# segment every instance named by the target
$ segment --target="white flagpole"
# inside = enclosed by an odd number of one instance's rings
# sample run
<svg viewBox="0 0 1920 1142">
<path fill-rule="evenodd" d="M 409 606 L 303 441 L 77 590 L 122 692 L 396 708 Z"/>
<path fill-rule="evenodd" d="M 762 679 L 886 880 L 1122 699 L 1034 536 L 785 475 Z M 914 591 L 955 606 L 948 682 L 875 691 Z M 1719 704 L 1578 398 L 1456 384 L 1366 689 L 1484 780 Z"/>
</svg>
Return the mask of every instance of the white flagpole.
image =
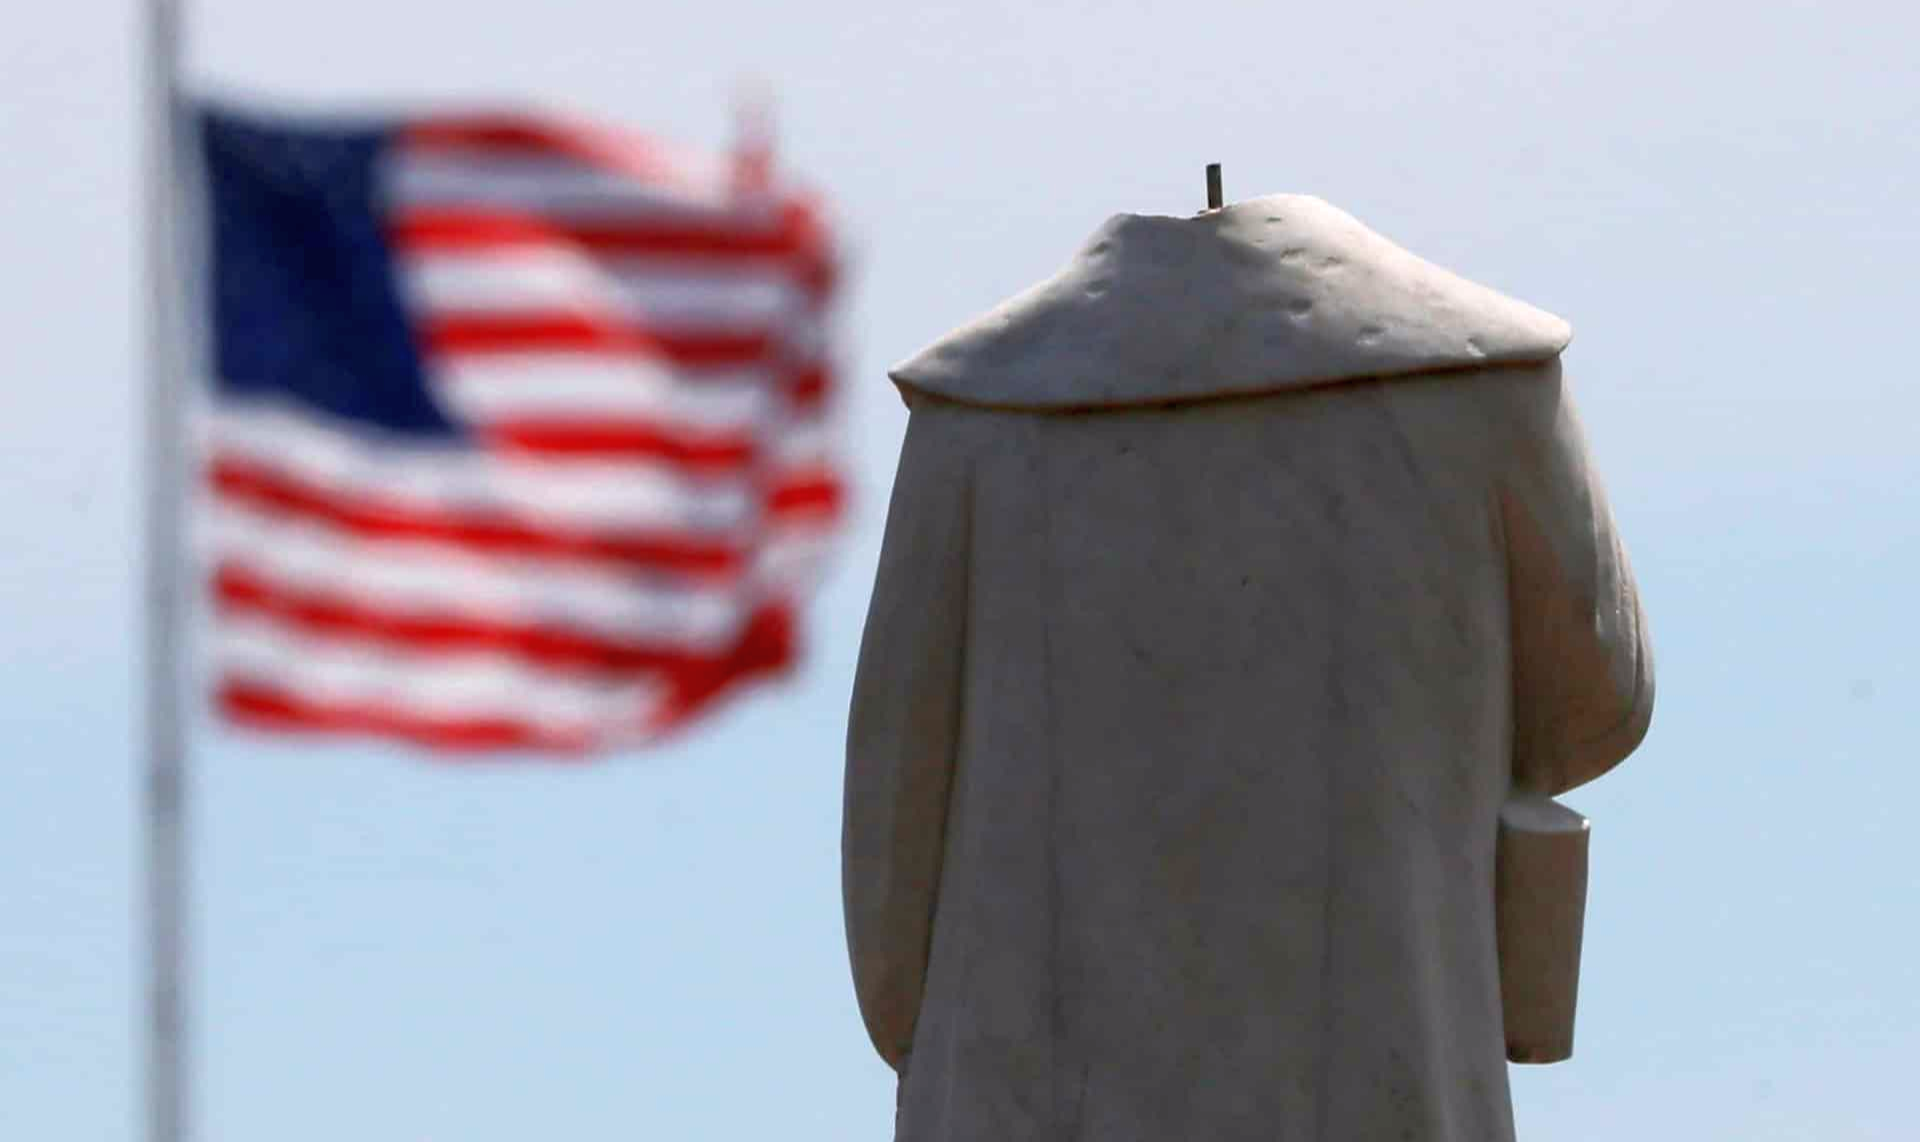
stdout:
<svg viewBox="0 0 1920 1142">
<path fill-rule="evenodd" d="M 176 263 L 182 0 L 146 0 L 146 80 L 141 94 L 145 143 L 145 251 L 146 357 L 144 376 L 146 436 L 145 474 L 145 714 L 144 800 L 146 827 L 147 1018 L 146 1097 L 148 1142 L 185 1142 L 188 1128 L 186 995 L 187 851 L 186 758 L 180 679 L 185 660 L 181 638 L 181 462 L 184 399 L 178 301 L 182 282 Z"/>
</svg>

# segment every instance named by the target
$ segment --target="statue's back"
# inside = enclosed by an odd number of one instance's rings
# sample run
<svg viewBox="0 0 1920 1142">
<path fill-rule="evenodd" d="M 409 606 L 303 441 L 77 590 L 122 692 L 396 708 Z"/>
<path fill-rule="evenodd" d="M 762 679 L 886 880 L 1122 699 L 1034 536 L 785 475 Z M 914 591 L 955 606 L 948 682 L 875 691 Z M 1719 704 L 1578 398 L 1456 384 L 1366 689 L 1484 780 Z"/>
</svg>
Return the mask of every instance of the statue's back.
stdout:
<svg viewBox="0 0 1920 1142">
<path fill-rule="evenodd" d="M 1493 909 L 1495 836 L 1501 806 L 1517 782 L 1553 792 L 1613 764 L 1639 741 L 1652 691 L 1637 604 L 1554 360 L 1213 400 L 1073 411 L 994 408 L 916 397 L 862 655 L 850 730 L 846 827 L 847 921 L 863 1011 L 882 1055 L 904 1070 L 899 1138 L 907 1142 L 1433 1139 L 1511 1138 Z"/>
</svg>

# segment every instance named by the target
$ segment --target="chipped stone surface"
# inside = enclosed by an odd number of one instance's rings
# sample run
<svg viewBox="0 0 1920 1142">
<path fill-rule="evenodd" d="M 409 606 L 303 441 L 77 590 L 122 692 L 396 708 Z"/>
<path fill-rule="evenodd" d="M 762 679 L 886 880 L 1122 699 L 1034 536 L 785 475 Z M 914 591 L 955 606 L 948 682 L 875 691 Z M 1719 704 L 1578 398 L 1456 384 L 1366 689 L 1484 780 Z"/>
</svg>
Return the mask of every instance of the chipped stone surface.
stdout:
<svg viewBox="0 0 1920 1142">
<path fill-rule="evenodd" d="M 852 696 L 843 841 L 847 930 L 859 1005 L 879 1053 L 901 1071 L 900 1142 L 1511 1140 L 1495 897 L 1497 836 L 1512 793 L 1546 797 L 1596 777 L 1629 753 L 1645 734 L 1654 694 L 1650 652 L 1636 591 L 1560 372 L 1564 324 L 1502 298 L 1418 318 L 1413 301 L 1329 290 L 1272 299 L 1273 265 L 1373 279 L 1377 294 L 1440 280 L 1348 230 L 1313 200 L 1279 198 L 1226 209 L 1255 228 L 1269 217 L 1318 217 L 1265 243 L 1172 239 L 1133 244 L 1134 221 L 1109 225 L 1079 263 L 1115 260 L 1082 284 L 1137 300 L 1191 258 L 1259 293 L 1259 305 L 1166 302 L 1157 329 L 1097 331 L 1088 315 L 1042 320 L 1054 282 L 1006 308 L 1005 343 L 973 326 L 941 366 L 902 370 L 911 414 Z M 1138 346 L 1142 369 L 1076 367 L 1069 343 L 1097 353 Z M 1335 359 L 1376 371 L 1384 360 L 1438 362 L 1447 372 L 1330 376 Z M 1343 348 L 1292 332 L 1325 316 Z M 1222 325 L 1229 313 L 1258 314 L 1252 341 Z M 1204 220 L 1139 219 L 1155 234 L 1206 225 Z"/>
<path fill-rule="evenodd" d="M 1552 359 L 1572 336 L 1566 321 L 1425 262 L 1317 197 L 1275 194 L 1188 218 L 1126 214 L 1109 219 L 1060 272 L 957 330 L 894 369 L 891 376 L 908 389 L 972 403 L 1035 409 L 1114 406 L 1175 398 L 1268 392 L 1363 376 L 1394 376 L 1495 363 L 1523 363 Z"/>
</svg>

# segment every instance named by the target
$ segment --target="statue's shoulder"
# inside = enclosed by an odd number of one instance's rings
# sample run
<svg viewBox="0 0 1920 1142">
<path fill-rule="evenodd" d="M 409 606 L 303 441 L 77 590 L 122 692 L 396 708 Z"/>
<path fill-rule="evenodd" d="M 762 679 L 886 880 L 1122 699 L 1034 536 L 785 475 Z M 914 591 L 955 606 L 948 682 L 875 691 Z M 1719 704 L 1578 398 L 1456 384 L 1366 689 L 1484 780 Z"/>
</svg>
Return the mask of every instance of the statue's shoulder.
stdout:
<svg viewBox="0 0 1920 1142">
<path fill-rule="evenodd" d="M 1427 263 L 1317 197 L 1275 194 L 1192 217 L 1117 215 L 1101 227 L 1059 272 L 942 338 L 890 371 L 902 389 L 967 404 L 1032 409 L 1110 407 L 1266 392 L 1349 380 L 1551 359 L 1570 341 L 1570 326 L 1558 317 Z"/>
</svg>

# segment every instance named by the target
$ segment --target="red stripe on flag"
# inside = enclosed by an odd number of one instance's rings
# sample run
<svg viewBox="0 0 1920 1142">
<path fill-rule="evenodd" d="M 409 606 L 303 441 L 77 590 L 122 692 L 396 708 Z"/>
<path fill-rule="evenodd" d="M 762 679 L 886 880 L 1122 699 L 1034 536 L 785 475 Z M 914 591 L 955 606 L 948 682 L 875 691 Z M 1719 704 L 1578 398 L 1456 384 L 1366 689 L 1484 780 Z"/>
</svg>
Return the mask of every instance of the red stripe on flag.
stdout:
<svg viewBox="0 0 1920 1142">
<path fill-rule="evenodd" d="M 263 730 L 383 735 L 438 749 L 468 751 L 518 749 L 581 753 L 601 743 L 586 734 L 561 734 L 510 718 L 432 718 L 391 706 L 351 705 L 315 702 L 266 683 L 230 678 L 222 679 L 215 697 L 217 706 L 229 721 Z M 650 725 L 635 725 L 636 737 L 643 733 L 655 736 L 685 727 L 693 718 L 744 683 L 791 667 L 797 651 L 793 615 L 783 606 L 773 604 L 755 615 L 730 653 L 670 679 L 672 690 Z"/>
<path fill-rule="evenodd" d="M 491 422 L 483 431 L 485 438 L 507 448 L 554 457 L 620 458 L 641 457 L 656 459 L 702 474 L 722 474 L 741 471 L 751 464 L 759 449 L 752 438 L 732 434 L 703 438 L 686 438 L 655 425 L 640 423 L 516 420 Z"/>
<path fill-rule="evenodd" d="M 583 248 L 597 254 L 673 256 L 692 259 L 783 258 L 814 251 L 819 239 L 811 227 L 786 220 L 776 227 L 752 228 L 738 224 L 701 226 L 686 222 L 592 222 L 570 221 L 499 211 L 419 207 L 397 211 L 387 227 L 390 240 L 403 251 L 470 251 L 532 246 L 563 246 Z"/>
<path fill-rule="evenodd" d="M 683 366 L 720 368 L 746 366 L 765 361 L 775 348 L 772 334 L 697 335 L 653 330 L 636 324 L 567 313 L 526 313 L 509 315 L 426 315 L 422 321 L 424 342 L 432 352 L 444 354 L 489 354 L 562 351 L 630 355 L 662 358 Z"/>
<path fill-rule="evenodd" d="M 336 493 L 312 486 L 262 465 L 231 457 L 216 456 L 209 467 L 208 480 L 218 495 L 272 514 L 312 521 L 364 539 L 412 539 L 437 542 L 479 552 L 568 557 L 619 564 L 633 570 L 670 572 L 706 578 L 731 579 L 742 574 L 746 558 L 738 546 L 684 536 L 565 532 L 508 517 L 457 514 Z"/>
<path fill-rule="evenodd" d="M 798 372 L 788 383 L 788 395 L 795 408 L 816 412 L 825 404 L 830 388 L 830 377 L 826 370 L 818 367 Z"/>
<path fill-rule="evenodd" d="M 547 669 L 589 672 L 598 675 L 630 675 L 639 671 L 659 671 L 673 678 L 704 676 L 732 659 L 730 651 L 704 654 L 663 645 L 622 642 L 555 627 L 512 623 L 459 615 L 392 614 L 341 597 L 286 588 L 231 561 L 220 566 L 214 577 L 214 598 L 223 613 L 259 615 L 308 634 L 376 643 L 434 654 L 502 653 Z"/>
<path fill-rule="evenodd" d="M 490 154 L 503 157 L 561 158 L 630 175 L 647 182 L 685 182 L 688 159 L 650 140 L 572 121 L 511 115 L 478 115 L 424 119 L 409 124 L 401 133 L 401 145 L 410 151 Z"/>
<path fill-rule="evenodd" d="M 771 515 L 784 517 L 795 516 L 838 516 L 844 508 L 846 495 L 845 486 L 838 477 L 830 473 L 818 473 L 788 478 L 775 486 L 768 492 L 768 510 Z"/>
<path fill-rule="evenodd" d="M 426 150 L 445 149 L 486 149 L 523 154 L 565 155 L 589 151 L 615 140 L 608 133 L 579 124 L 550 119 L 537 120 L 513 115 L 477 115 L 419 120 L 405 126 L 401 140 L 408 147 Z M 636 140 L 622 140 L 625 150 L 651 155 L 656 151 Z"/>
<path fill-rule="evenodd" d="M 558 733 L 509 718 L 432 718 L 387 706 L 330 704 L 312 701 L 263 683 L 228 678 L 221 682 L 214 698 L 222 714 L 235 723 L 260 730 L 382 735 L 443 750 L 534 750 L 579 754 L 596 744 L 588 735 Z"/>
<path fill-rule="evenodd" d="M 784 606 L 768 606 L 753 617 L 731 654 L 723 661 L 714 662 L 707 670 L 688 673 L 676 678 L 657 727 L 662 730 L 678 728 L 743 682 L 783 671 L 792 665 L 797 653 L 794 616 Z"/>
</svg>

